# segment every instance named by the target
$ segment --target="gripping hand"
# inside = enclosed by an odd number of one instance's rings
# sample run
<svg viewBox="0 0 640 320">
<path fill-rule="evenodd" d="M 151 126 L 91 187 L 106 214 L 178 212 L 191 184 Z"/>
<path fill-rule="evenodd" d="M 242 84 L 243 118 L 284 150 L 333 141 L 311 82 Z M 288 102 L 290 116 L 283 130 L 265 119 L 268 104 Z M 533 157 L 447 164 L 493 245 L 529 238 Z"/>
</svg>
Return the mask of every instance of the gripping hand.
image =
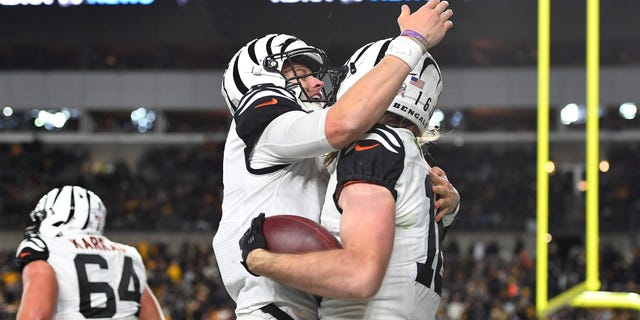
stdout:
<svg viewBox="0 0 640 320">
<path fill-rule="evenodd" d="M 242 254 L 242 264 L 248 272 L 255 276 L 259 276 L 251 272 L 246 262 L 247 257 L 252 250 L 259 249 L 267 249 L 266 239 L 263 232 L 263 223 L 265 220 L 265 213 L 260 213 L 257 217 L 252 220 L 251 225 L 241 238 L 239 242 L 240 247 Z"/>
</svg>

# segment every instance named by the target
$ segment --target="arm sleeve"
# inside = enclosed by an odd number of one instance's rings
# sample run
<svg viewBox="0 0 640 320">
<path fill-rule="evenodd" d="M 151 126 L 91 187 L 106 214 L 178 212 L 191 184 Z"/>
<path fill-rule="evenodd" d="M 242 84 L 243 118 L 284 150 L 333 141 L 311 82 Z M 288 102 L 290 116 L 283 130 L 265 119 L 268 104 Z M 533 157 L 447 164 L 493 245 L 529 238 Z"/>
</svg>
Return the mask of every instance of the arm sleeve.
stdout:
<svg viewBox="0 0 640 320">
<path fill-rule="evenodd" d="M 302 108 L 289 93 L 279 88 L 273 88 L 264 88 L 252 93 L 243 103 L 241 110 L 234 118 L 236 125 L 236 132 L 246 145 L 245 153 L 252 168 L 272 167 L 276 165 L 285 165 L 302 159 L 315 157 L 335 150 L 326 139 L 324 129 L 328 108 L 309 113 Z"/>
<path fill-rule="evenodd" d="M 312 113 L 298 112 L 289 112 L 281 115 L 272 121 L 265 129 L 258 141 L 251 159 L 252 164 L 257 166 L 290 163 L 300 159 L 310 158 L 322 155 L 331 152 L 335 150 L 328 142 L 325 134 L 324 127 L 328 109 L 323 109 Z"/>
</svg>

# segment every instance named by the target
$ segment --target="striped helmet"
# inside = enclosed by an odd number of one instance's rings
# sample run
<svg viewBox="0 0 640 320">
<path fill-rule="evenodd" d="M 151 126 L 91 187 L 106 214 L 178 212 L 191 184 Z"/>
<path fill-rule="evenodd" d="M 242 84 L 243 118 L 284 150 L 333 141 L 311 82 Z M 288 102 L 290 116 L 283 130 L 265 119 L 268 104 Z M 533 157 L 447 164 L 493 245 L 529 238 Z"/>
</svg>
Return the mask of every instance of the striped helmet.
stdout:
<svg viewBox="0 0 640 320">
<path fill-rule="evenodd" d="M 54 188 L 41 198 L 35 208 L 30 214 L 31 220 L 39 226 L 38 230 L 41 234 L 51 236 L 58 236 L 70 233 L 103 234 L 107 211 L 101 199 L 93 192 L 79 186 L 70 186 L 68 185 L 61 188 Z"/>
<path fill-rule="evenodd" d="M 313 76 L 324 81 L 328 71 L 328 58 L 323 50 L 308 45 L 301 40 L 293 36 L 284 34 L 270 34 L 251 41 L 243 47 L 234 55 L 224 73 L 223 78 L 221 92 L 225 99 L 230 112 L 234 114 L 242 97 L 252 88 L 259 85 L 272 84 L 288 89 L 303 102 L 321 103 L 324 105 L 328 100 L 328 95 L 323 89 L 323 99 L 310 99 L 300 84 L 299 79 L 307 75 L 287 80 L 282 73 L 282 68 L 288 64 L 300 63 L 311 69 Z"/>
<path fill-rule="evenodd" d="M 440 69 L 434 59 L 429 53 L 425 53 L 419 63 L 407 76 L 387 111 L 401 116 L 416 124 L 422 134 L 430 130 L 429 121 L 434 111 L 443 88 L 442 78 Z M 341 69 L 342 78 L 336 95 L 338 99 L 359 79 L 376 65 L 385 55 L 391 39 L 385 39 L 367 44 L 356 51 Z"/>
</svg>

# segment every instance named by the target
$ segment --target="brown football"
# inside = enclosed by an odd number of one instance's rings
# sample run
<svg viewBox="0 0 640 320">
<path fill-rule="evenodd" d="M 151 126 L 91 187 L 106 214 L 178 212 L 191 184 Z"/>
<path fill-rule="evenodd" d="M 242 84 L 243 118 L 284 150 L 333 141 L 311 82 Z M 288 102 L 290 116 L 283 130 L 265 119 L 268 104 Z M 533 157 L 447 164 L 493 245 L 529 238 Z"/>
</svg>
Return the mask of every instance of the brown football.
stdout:
<svg viewBox="0 0 640 320">
<path fill-rule="evenodd" d="M 274 215 L 266 218 L 263 224 L 263 230 L 269 250 L 278 253 L 301 253 L 324 250 L 341 248 L 339 241 L 327 230 L 322 226 L 314 221 L 300 216 L 290 215 Z"/>
</svg>

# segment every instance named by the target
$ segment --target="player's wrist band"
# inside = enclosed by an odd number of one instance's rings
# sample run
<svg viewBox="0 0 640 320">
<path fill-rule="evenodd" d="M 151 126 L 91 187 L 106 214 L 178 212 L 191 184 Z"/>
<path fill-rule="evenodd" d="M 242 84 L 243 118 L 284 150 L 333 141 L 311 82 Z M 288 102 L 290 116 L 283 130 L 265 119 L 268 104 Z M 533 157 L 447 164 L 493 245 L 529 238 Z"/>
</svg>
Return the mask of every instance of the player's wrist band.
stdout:
<svg viewBox="0 0 640 320">
<path fill-rule="evenodd" d="M 397 57 L 404 61 L 408 65 L 411 70 L 418 64 L 426 50 L 424 50 L 422 45 L 417 42 L 406 36 L 398 36 L 391 41 L 387 50 L 386 54 L 392 55 Z"/>
<path fill-rule="evenodd" d="M 427 51 L 430 47 L 430 45 L 426 37 L 425 37 L 421 34 L 415 31 L 411 30 L 404 30 L 401 34 L 401 36 L 405 36 L 410 38 L 415 41 L 423 47 L 423 51 Z"/>
</svg>

